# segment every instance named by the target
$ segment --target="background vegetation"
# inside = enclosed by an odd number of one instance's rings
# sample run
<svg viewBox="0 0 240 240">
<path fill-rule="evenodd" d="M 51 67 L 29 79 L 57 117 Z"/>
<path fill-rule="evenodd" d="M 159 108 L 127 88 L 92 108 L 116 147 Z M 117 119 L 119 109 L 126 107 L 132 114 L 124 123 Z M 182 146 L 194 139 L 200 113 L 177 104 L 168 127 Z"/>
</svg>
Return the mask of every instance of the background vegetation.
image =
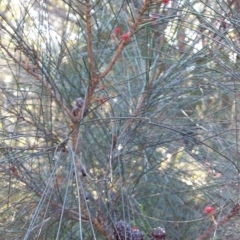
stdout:
<svg viewBox="0 0 240 240">
<path fill-rule="evenodd" d="M 201 1 L 187 0 L 69 0 L 13 1 L 1 0 L 0 5 L 0 62 L 1 66 L 0 107 L 0 239 L 126 239 L 116 235 L 116 223 L 123 219 L 136 232 L 138 228 L 146 239 L 162 239 L 151 237 L 152 228 L 160 227 L 165 229 L 168 239 L 180 240 L 185 239 L 239 239 L 239 173 L 240 169 L 239 154 L 239 104 L 240 2 L 232 0 Z M 207 214 L 205 207 L 214 207 L 214 214 Z"/>
</svg>

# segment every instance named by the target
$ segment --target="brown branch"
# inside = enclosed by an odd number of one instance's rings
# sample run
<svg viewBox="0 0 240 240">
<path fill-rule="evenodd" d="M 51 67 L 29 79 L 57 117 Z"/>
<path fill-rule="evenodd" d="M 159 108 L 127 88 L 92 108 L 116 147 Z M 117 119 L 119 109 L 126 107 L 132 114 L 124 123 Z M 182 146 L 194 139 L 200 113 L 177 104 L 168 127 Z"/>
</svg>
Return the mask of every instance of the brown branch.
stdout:
<svg viewBox="0 0 240 240">
<path fill-rule="evenodd" d="M 229 221 L 230 221 L 230 219 L 239 213 L 240 209 L 240 204 L 238 203 L 231 211 L 230 213 L 229 213 L 225 216 L 218 222 L 212 226 L 198 237 L 196 240 L 203 240 L 207 238 L 208 238 L 208 236 L 214 232 L 219 226 L 221 226 Z"/>
<path fill-rule="evenodd" d="M 84 104 L 84 108 L 81 109 L 76 117 L 74 117 L 72 128 L 76 128 L 76 127 L 79 123 L 83 115 L 83 113 L 88 106 L 91 100 L 94 93 L 94 91 L 98 83 L 98 76 L 97 76 L 95 67 L 94 60 L 92 44 L 92 33 L 91 12 L 90 14 L 91 10 L 90 0 L 85 0 L 86 4 L 85 5 L 85 13 L 86 17 L 85 18 L 86 22 L 87 40 L 87 44 L 88 60 L 89 64 L 90 80 L 90 84 L 86 100 Z M 72 138 L 76 140 L 76 138 L 76 134 L 73 133 L 74 137 Z M 76 129 L 77 134 L 78 134 L 78 129 Z M 72 141 L 75 142 L 76 144 L 76 141 Z"/>
<path fill-rule="evenodd" d="M 110 71 L 114 65 L 125 47 L 128 43 L 129 42 L 122 41 L 119 45 L 117 50 L 115 54 L 107 67 L 104 71 L 99 77 L 99 80 L 97 81 L 101 81 Z M 132 37 L 137 28 L 141 22 L 142 18 L 143 15 L 145 11 L 149 4 L 150 4 L 151 0 L 146 0 L 139 11 L 139 13 L 135 22 L 131 27 L 129 31 L 129 37 Z"/>
<path fill-rule="evenodd" d="M 85 103 L 85 108 L 87 108 L 91 100 L 94 93 L 94 91 L 99 82 L 108 74 L 116 62 L 125 47 L 128 43 L 127 41 L 123 41 L 120 43 L 116 52 L 109 64 L 106 68 L 101 74 L 100 76 L 97 75 L 95 70 L 93 54 L 92 49 L 92 34 L 91 30 L 92 26 L 90 18 L 91 17 L 90 12 L 91 8 L 90 4 L 90 0 L 86 0 L 86 11 L 87 33 L 87 37 L 88 59 L 90 66 L 90 85 Z M 141 22 L 143 14 L 148 6 L 150 4 L 151 0 L 146 0 L 139 11 L 139 13 L 136 20 L 134 24 L 132 24 L 130 29 L 129 32 L 129 37 L 131 37 L 134 33 Z M 82 115 L 82 111 L 84 111 L 84 109 L 78 113 L 78 116 L 74 118 L 74 124 L 71 128 L 75 128 L 78 123 L 80 122 Z M 74 138 L 76 139 L 76 135 Z"/>
<path fill-rule="evenodd" d="M 83 178 L 82 173 L 82 167 L 79 158 L 80 154 L 82 150 L 81 148 L 80 135 L 80 127 L 79 123 L 84 114 L 85 110 L 88 106 L 94 93 L 95 88 L 98 84 L 97 75 L 95 71 L 94 59 L 93 55 L 92 44 L 92 33 L 91 29 L 92 27 L 90 10 L 91 12 L 90 0 L 85 0 L 86 5 L 85 6 L 86 23 L 87 33 L 87 45 L 88 57 L 90 77 L 90 84 L 87 96 L 83 105 L 77 115 L 74 119 L 72 127 L 73 131 L 71 135 L 71 140 L 74 154 L 75 170 L 75 174 L 78 188 L 79 196 L 81 199 L 81 211 L 86 219 L 90 220 L 95 228 L 105 236 L 107 240 L 111 240 L 111 233 L 107 229 L 102 219 L 102 215 L 95 218 L 88 214 L 91 214 L 87 210 L 86 204 L 84 200 L 84 196 L 81 191 L 82 182 Z"/>
<path fill-rule="evenodd" d="M 96 74 L 95 70 L 94 61 L 92 45 L 92 32 L 91 30 L 92 26 L 91 19 L 91 15 L 90 13 L 91 9 L 90 0 L 85 0 L 86 4 L 85 15 L 86 13 L 86 21 L 87 39 L 87 46 L 88 58 L 89 64 L 90 70 L 89 68 L 90 76 L 90 81 L 91 85 L 95 83 L 96 83 L 97 79 L 96 78 Z"/>
</svg>

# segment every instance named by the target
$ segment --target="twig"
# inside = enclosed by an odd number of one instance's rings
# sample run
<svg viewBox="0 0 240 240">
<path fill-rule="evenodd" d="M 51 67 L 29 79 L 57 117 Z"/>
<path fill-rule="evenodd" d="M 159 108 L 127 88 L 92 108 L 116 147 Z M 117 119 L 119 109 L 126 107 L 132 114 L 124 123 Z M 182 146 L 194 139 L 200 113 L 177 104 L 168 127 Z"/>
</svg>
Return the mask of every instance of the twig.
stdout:
<svg viewBox="0 0 240 240">
<path fill-rule="evenodd" d="M 119 44 L 119 45 L 117 50 L 115 54 L 109 64 L 106 68 L 104 72 L 99 76 L 99 80 L 97 81 L 101 81 L 110 71 L 114 65 L 120 55 L 127 44 L 127 42 L 123 41 Z M 150 4 L 151 0 L 146 0 L 145 2 L 139 11 L 139 13 L 137 17 L 136 21 L 131 27 L 129 31 L 129 36 L 131 37 L 134 33 L 138 26 L 141 22 L 142 17 L 148 5 Z"/>
<path fill-rule="evenodd" d="M 79 156 L 81 152 L 80 133 L 80 127 L 79 123 L 82 117 L 85 110 L 88 106 L 94 93 L 95 88 L 98 83 L 97 75 L 95 71 L 94 61 L 92 47 L 92 36 L 91 27 L 92 29 L 90 10 L 91 12 L 90 0 L 85 0 L 86 5 L 85 10 L 86 19 L 87 27 L 87 45 L 88 55 L 90 78 L 90 84 L 87 96 L 85 99 L 84 105 L 81 109 L 78 114 L 74 119 L 72 128 L 73 130 L 71 140 L 72 140 L 72 144 L 74 151 L 74 159 L 76 182 L 77 180 L 78 194 L 79 198 L 82 198 L 81 203 L 81 211 L 84 216 L 92 222 L 93 226 L 105 236 L 107 240 L 111 240 L 111 233 L 107 230 L 101 215 L 96 218 L 92 217 L 89 212 L 88 212 L 83 200 L 85 198 L 81 192 L 82 180 L 82 167 L 79 161 Z"/>
<path fill-rule="evenodd" d="M 217 228 L 218 227 L 226 223 L 233 217 L 239 213 L 240 209 L 240 204 L 238 203 L 231 211 L 230 213 L 229 213 L 218 222 L 212 226 L 207 230 L 200 235 L 196 240 L 203 240 L 207 238 L 210 234 L 214 232 Z"/>
<path fill-rule="evenodd" d="M 86 17 L 86 22 L 87 40 L 87 44 L 88 58 L 89 64 L 90 70 L 89 68 L 90 76 L 90 81 L 91 85 L 93 85 L 97 82 L 95 69 L 94 62 L 93 54 L 92 43 L 92 32 L 91 30 L 92 26 L 91 19 L 91 15 L 90 13 L 91 9 L 90 0 L 85 0 L 86 2 L 86 7 L 85 11 Z"/>
<path fill-rule="evenodd" d="M 87 32 L 87 36 L 88 42 L 87 46 L 88 52 L 88 56 L 90 67 L 90 84 L 87 96 L 85 103 L 85 108 L 88 106 L 91 100 L 94 93 L 94 91 L 99 82 L 109 73 L 119 57 L 125 47 L 128 43 L 129 42 L 122 41 L 119 45 L 117 50 L 115 54 L 106 68 L 99 76 L 97 76 L 96 71 L 94 64 L 94 61 L 92 49 L 92 34 L 91 29 L 92 25 L 90 19 L 90 9 L 91 9 L 90 5 L 89 0 L 86 0 L 86 12 Z M 136 21 L 131 27 L 129 31 L 129 36 L 131 37 L 134 33 L 141 22 L 143 14 L 148 6 L 150 4 L 151 0 L 146 0 L 145 2 L 139 11 Z M 82 115 L 82 111 L 80 111 L 74 121 L 75 123 L 73 127 L 74 128 L 80 121 Z"/>
<path fill-rule="evenodd" d="M 57 95 L 51 85 L 46 82 L 43 77 L 38 74 L 30 69 L 28 69 L 26 65 L 15 58 L 13 54 L 2 44 L 0 43 L 1 48 L 3 49 L 14 62 L 27 72 L 34 77 L 43 84 L 44 87 L 53 98 L 55 99 L 59 106 L 62 110 L 66 118 L 66 122 L 67 120 L 69 123 L 69 118 L 73 121 L 74 121 L 74 117 L 69 109 L 68 109 Z"/>
</svg>

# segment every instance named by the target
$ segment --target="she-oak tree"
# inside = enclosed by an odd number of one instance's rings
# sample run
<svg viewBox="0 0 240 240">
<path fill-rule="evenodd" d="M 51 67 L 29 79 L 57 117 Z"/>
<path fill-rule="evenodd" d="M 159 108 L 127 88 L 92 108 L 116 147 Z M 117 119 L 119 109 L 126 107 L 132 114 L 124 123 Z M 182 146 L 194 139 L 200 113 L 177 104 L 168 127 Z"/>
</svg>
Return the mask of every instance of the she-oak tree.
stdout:
<svg viewBox="0 0 240 240">
<path fill-rule="evenodd" d="M 238 37 L 238 3 L 233 1 L 204 1 L 126 0 L 118 1 L 78 0 L 66 1 L 57 1 L 2 1 L 0 14 L 1 20 L 1 62 L 3 73 L 1 91 L 1 162 L 0 166 L 1 188 L 1 205 L 0 236 L 10 239 L 165 239 L 167 233 L 168 239 L 206 239 L 213 234 L 216 239 L 238 236 L 238 227 L 234 220 L 240 209 L 238 202 L 239 171 L 238 150 Z"/>
</svg>

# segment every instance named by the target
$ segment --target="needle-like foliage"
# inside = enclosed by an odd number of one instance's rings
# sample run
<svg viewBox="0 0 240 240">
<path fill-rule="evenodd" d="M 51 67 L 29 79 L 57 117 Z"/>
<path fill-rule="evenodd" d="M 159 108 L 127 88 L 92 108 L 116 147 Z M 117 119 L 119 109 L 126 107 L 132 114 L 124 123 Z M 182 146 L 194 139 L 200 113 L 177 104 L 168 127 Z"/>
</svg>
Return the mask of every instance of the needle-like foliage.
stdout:
<svg viewBox="0 0 240 240">
<path fill-rule="evenodd" d="M 98 239 L 116 240 L 169 239 L 179 240 L 186 239 L 238 239 L 240 226 L 237 217 L 239 213 L 240 166 L 239 159 L 239 98 L 240 2 L 231 0 L 216 1 L 200 0 L 55 0 L 27 1 L 18 0 L 14 1 L 0 1 L 0 52 L 1 76 L 0 97 L 0 239 Z"/>
</svg>

